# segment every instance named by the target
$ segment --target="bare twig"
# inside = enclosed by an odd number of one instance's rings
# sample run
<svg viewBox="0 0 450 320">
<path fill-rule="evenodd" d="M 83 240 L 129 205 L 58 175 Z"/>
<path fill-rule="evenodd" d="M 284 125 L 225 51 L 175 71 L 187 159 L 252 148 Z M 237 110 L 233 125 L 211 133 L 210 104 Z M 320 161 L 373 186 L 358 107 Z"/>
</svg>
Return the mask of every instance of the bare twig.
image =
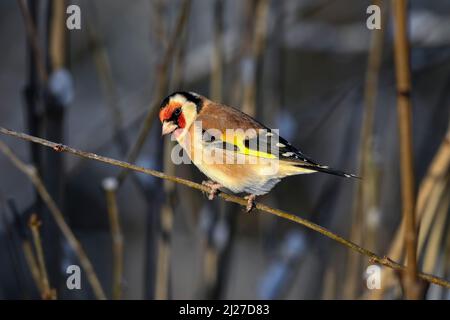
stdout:
<svg viewBox="0 0 450 320">
<path fill-rule="evenodd" d="M 211 98 L 216 101 L 222 101 L 223 81 L 223 14 L 223 7 L 224 5 L 223 0 L 215 0 L 214 3 L 213 16 L 214 14 L 214 23 L 213 52 L 211 62 L 211 69 L 210 94 Z"/>
<path fill-rule="evenodd" d="M 109 109 L 112 118 L 113 136 L 121 153 L 125 154 L 128 147 L 127 137 L 121 128 L 123 125 L 123 115 L 119 105 L 119 97 L 116 84 L 114 80 L 109 56 L 100 33 L 96 31 L 96 26 L 93 24 L 97 17 L 97 8 L 95 2 L 89 1 L 90 12 L 92 12 L 92 17 L 88 16 L 87 19 L 87 33 L 96 69 L 103 91 L 106 100 L 106 104 Z"/>
<path fill-rule="evenodd" d="M 422 227 L 422 221 L 426 212 L 431 212 L 429 209 L 431 198 L 435 197 L 444 182 L 445 177 L 450 167 L 450 125 L 447 133 L 443 140 L 430 165 L 427 172 L 420 185 L 417 200 L 416 213 L 416 219 L 421 226 L 419 235 L 422 233 L 426 234 Z M 404 242 L 401 240 L 404 238 L 405 226 L 405 221 L 403 220 L 397 230 L 394 237 L 387 255 L 397 261 L 403 260 Z M 388 283 L 392 283 L 391 279 L 395 276 L 390 272 L 382 272 L 382 277 L 381 281 L 385 284 L 380 290 L 375 290 L 371 291 L 370 296 L 371 299 L 379 299 L 388 288 Z"/>
<path fill-rule="evenodd" d="M 325 300 L 332 300 L 336 299 L 336 294 L 337 290 L 336 289 L 337 275 L 336 264 L 329 264 L 325 272 L 324 277 L 324 282 L 323 286 L 322 299 Z"/>
<path fill-rule="evenodd" d="M 155 170 L 149 169 L 122 161 L 83 151 L 61 144 L 53 142 L 26 134 L 0 127 L 0 133 L 27 141 L 40 144 L 47 147 L 51 148 L 56 152 L 63 152 L 75 155 L 84 158 L 106 163 L 115 166 L 139 172 L 170 181 L 201 191 L 209 193 L 211 191 L 209 187 L 179 177 L 171 176 Z M 352 250 L 369 258 L 372 263 L 376 263 L 402 272 L 406 270 L 405 266 L 393 261 L 387 257 L 381 257 L 370 251 L 332 232 L 327 229 L 308 220 L 295 215 L 260 203 L 256 203 L 255 208 L 293 222 L 304 226 L 329 238 Z M 431 275 L 423 273 L 418 273 L 417 276 L 425 281 L 445 287 L 450 289 L 450 282 L 444 279 Z M 222 192 L 217 196 L 227 201 L 235 203 L 245 207 L 248 201 L 244 198 Z M 3 152 L 10 151 L 3 143 L 0 143 L 0 148 Z M 22 171 L 27 171 L 27 167 L 18 159 L 15 156 L 16 161 L 20 161 L 20 163 L 23 167 Z"/>
<path fill-rule="evenodd" d="M 397 84 L 397 101 L 399 128 L 400 148 L 400 160 L 402 195 L 403 217 L 405 224 L 406 230 L 404 239 L 407 252 L 407 272 L 404 281 L 405 292 L 408 299 L 417 299 L 420 295 L 420 289 L 416 279 L 417 267 L 417 257 L 416 252 L 417 242 L 416 238 L 415 207 L 414 172 L 412 136 L 412 111 L 410 95 L 411 95 L 411 82 L 409 53 L 409 45 L 407 31 L 407 0 L 397 0 L 392 1 L 393 7 L 395 32 L 394 33 L 395 60 Z"/>
<path fill-rule="evenodd" d="M 112 177 L 104 179 L 102 185 L 106 195 L 107 209 L 110 223 L 110 227 L 112 239 L 113 265 L 113 300 L 119 300 L 122 296 L 122 287 L 123 265 L 123 237 L 120 225 L 116 193 L 118 185 L 117 180 Z"/>
<path fill-rule="evenodd" d="M 218 299 L 217 293 L 220 281 L 219 276 L 219 269 L 227 264 L 220 265 L 219 260 L 221 252 L 214 240 L 216 238 L 211 234 L 214 234 L 221 214 L 225 209 L 226 203 L 206 203 L 201 211 L 202 213 L 201 220 L 205 219 L 209 223 L 200 223 L 205 225 L 202 231 L 200 240 L 202 253 L 200 290 L 201 298 L 212 299 Z M 209 85 L 209 93 L 212 99 L 216 101 L 223 101 L 223 66 L 224 62 L 223 41 L 224 16 L 223 18 L 224 0 L 214 0 L 213 7 L 213 31 L 210 80 Z"/>
<path fill-rule="evenodd" d="M 66 13 L 65 11 L 67 6 L 64 0 L 62 1 L 53 1 L 51 4 L 52 8 L 51 23 L 50 22 L 51 28 L 49 34 L 50 41 L 49 42 L 49 56 L 51 63 L 51 68 L 53 71 L 62 68 L 66 67 L 66 50 L 67 46 L 66 41 L 66 33 L 67 29 L 65 25 Z"/>
<path fill-rule="evenodd" d="M 450 234 L 448 231 L 445 238 L 444 246 L 443 265 L 443 273 L 444 277 L 448 277 L 450 274 Z M 443 289 L 441 294 L 442 300 L 446 299 L 448 296 L 448 290 Z"/>
<path fill-rule="evenodd" d="M 34 245 L 36 252 L 38 265 L 39 275 L 39 279 L 41 291 L 41 295 L 42 299 L 47 300 L 56 300 L 56 290 L 52 289 L 49 284 L 48 275 L 45 263 L 44 254 L 39 230 L 41 223 L 38 219 L 36 214 L 32 214 L 29 220 L 29 225 L 33 238 Z"/>
<path fill-rule="evenodd" d="M 377 205 L 375 197 L 377 180 L 374 166 L 373 133 L 378 87 L 378 81 L 382 60 L 384 31 L 386 24 L 386 16 L 385 7 L 381 0 L 376 0 L 372 3 L 382 7 L 382 16 L 381 29 L 371 31 L 371 42 L 369 51 L 365 82 L 364 99 L 364 116 L 361 130 L 359 156 L 359 175 L 365 178 L 356 186 L 355 201 L 353 211 L 353 222 L 351 226 L 351 238 L 353 241 L 360 242 L 367 238 L 371 239 L 375 232 L 368 232 L 369 237 L 362 235 L 366 234 L 367 223 L 364 213 L 370 212 L 374 212 L 373 208 Z M 357 297 L 358 280 L 360 277 L 360 257 L 355 255 L 349 255 L 347 279 L 345 290 L 345 296 L 350 299 Z"/>
<path fill-rule="evenodd" d="M 71 77 L 67 64 L 68 58 L 68 30 L 65 25 L 66 13 L 66 0 L 59 1 L 47 1 L 46 6 L 46 12 L 43 18 L 46 24 L 45 31 L 45 43 L 42 48 L 44 53 L 49 77 L 48 87 L 43 87 L 42 102 L 43 108 L 42 121 L 44 134 L 47 139 L 59 141 L 64 141 L 64 128 L 65 124 L 64 117 L 70 103 L 72 94 Z M 45 256 L 50 282 L 59 283 L 61 279 L 60 269 L 62 254 L 60 243 L 60 234 L 56 225 L 53 221 L 50 212 L 45 209 L 36 212 L 42 222 L 42 239 L 45 246 Z M 37 172 L 42 178 L 47 190 L 57 206 L 61 206 L 64 201 L 64 187 L 66 180 L 64 157 L 47 150 L 42 153 L 43 163 L 42 170 Z M 55 86 L 55 80 L 62 85 L 59 90 Z"/>
<path fill-rule="evenodd" d="M 427 238 L 428 239 L 434 231 L 435 233 L 433 225 L 437 226 L 435 221 L 437 216 L 440 209 L 447 200 L 449 189 L 448 180 L 449 178 L 448 173 L 443 179 L 436 184 L 433 191 L 428 200 L 421 219 L 419 223 L 420 225 L 419 233 L 417 241 L 417 248 L 419 258 L 425 246 L 429 246 Z M 446 213 L 445 209 L 442 210 Z"/>
<path fill-rule="evenodd" d="M 267 31 L 269 8 L 269 1 L 266 0 L 247 1 L 246 16 L 245 18 L 248 24 L 246 32 L 247 34 L 243 40 L 246 53 L 243 58 L 243 72 L 242 76 L 243 94 L 242 110 L 249 115 L 256 116 L 257 87 L 262 71 L 262 62 L 263 52 L 267 36 Z"/>
<path fill-rule="evenodd" d="M 151 2 L 152 6 L 152 10 L 150 10 L 151 16 L 150 18 L 151 28 L 154 37 L 155 37 L 162 48 L 166 49 L 168 45 L 167 27 L 163 20 L 165 15 L 166 7 L 169 4 L 164 0 L 152 0 Z"/>
<path fill-rule="evenodd" d="M 38 35 L 34 23 L 32 19 L 25 0 L 18 0 L 18 2 L 25 24 L 28 40 L 32 48 L 39 77 L 43 84 L 47 83 L 48 75 L 45 66 L 44 57 L 41 49 L 39 45 Z"/>
<path fill-rule="evenodd" d="M 0 141 L 0 151 L 6 155 L 13 164 L 29 178 L 37 190 L 40 196 L 48 207 L 59 228 L 77 255 L 81 264 L 86 272 L 88 280 L 93 288 L 94 293 L 98 299 L 106 299 L 106 297 L 96 274 L 90 261 L 81 245 L 65 221 L 62 213 L 48 192 L 43 183 L 42 180 L 33 167 L 26 164 L 17 157 L 7 145 Z"/>
<path fill-rule="evenodd" d="M 161 200 L 161 203 L 154 206 L 154 218 L 156 230 L 153 236 L 153 240 L 156 245 L 156 256 L 155 274 L 153 278 L 154 284 L 154 297 L 157 299 L 171 299 L 171 239 L 173 230 L 174 212 L 175 183 L 165 180 L 159 187 L 160 191 L 164 190 L 164 194 L 160 193 L 162 197 L 154 197 Z M 166 90 L 171 87 L 177 90 L 182 87 L 183 75 L 185 64 L 186 43 L 188 36 L 185 26 L 187 22 L 190 7 L 190 3 L 185 2 L 180 12 L 177 24 L 175 28 L 178 33 L 173 35 L 172 39 L 160 38 L 157 46 L 163 47 L 165 51 L 174 44 L 176 38 L 177 45 L 173 48 L 172 59 L 172 73 L 170 87 L 168 76 L 164 78 Z M 157 163 L 160 163 L 164 171 L 175 174 L 175 165 L 170 159 L 170 152 L 172 144 L 169 140 L 165 140 L 162 144 L 161 148 L 162 152 L 157 155 Z M 165 15 L 159 14 L 153 25 L 153 30 L 156 34 L 158 29 L 169 30 Z M 156 12 L 162 12 L 163 6 L 161 2 L 154 3 Z M 167 54 L 163 57 L 163 64 L 171 62 L 170 60 L 164 61 L 168 58 Z M 162 90 L 158 95 L 162 99 Z M 147 246 L 151 246 L 150 240 Z M 171 66 L 167 64 L 167 69 Z M 158 188 L 157 184 L 153 187 Z"/>
<path fill-rule="evenodd" d="M 166 272 L 169 262 L 170 254 L 167 254 L 170 231 L 164 230 L 165 224 L 161 222 L 165 219 L 168 211 L 163 208 L 165 204 L 164 186 L 165 180 L 161 181 L 156 181 L 147 192 L 152 194 L 152 202 L 148 204 L 145 225 L 145 243 L 144 250 L 145 254 L 144 267 L 144 295 L 145 299 L 169 299 L 169 280 L 170 272 Z M 167 51 L 168 39 L 169 21 L 167 13 L 167 7 L 169 4 L 163 0 L 150 1 L 152 6 L 151 11 L 152 15 L 151 31 L 155 39 L 153 44 L 154 52 L 159 55 L 159 63 L 162 63 L 163 55 Z M 159 151 L 154 156 L 154 166 L 162 171 L 164 166 L 165 145 L 170 142 L 159 139 L 157 135 L 155 135 L 152 142 L 155 149 Z M 170 76 L 156 74 L 156 86 L 160 85 L 168 86 Z M 173 53 L 172 57 L 172 61 L 176 60 L 177 54 L 181 54 L 181 44 L 177 48 L 177 53 Z M 138 181 L 142 181 L 136 175 L 132 175 Z M 170 73 L 170 67 L 167 65 L 167 72 Z M 152 126 L 154 122 L 150 122 L 149 125 Z M 158 83 L 164 80 L 164 84 Z M 152 99 L 152 103 L 157 101 Z M 123 171 L 121 173 L 125 174 L 127 172 Z M 156 108 L 156 104 L 152 107 Z"/>
<path fill-rule="evenodd" d="M 447 214 L 449 209 L 450 201 L 449 185 L 447 182 L 446 189 L 447 191 L 440 204 L 435 210 L 432 232 L 429 233 L 429 240 L 427 241 L 426 248 L 424 251 L 423 265 L 423 269 L 429 272 L 435 272 L 438 261 L 439 260 L 441 244 L 444 246 L 443 251 L 445 251 L 445 243 L 443 243 L 445 239 L 445 229 L 447 225 L 446 221 L 448 220 Z"/>
<path fill-rule="evenodd" d="M 31 242 L 28 239 L 27 235 L 25 231 L 26 226 L 23 224 L 22 219 L 23 218 L 21 214 L 18 210 L 15 202 L 13 199 L 9 199 L 8 202 L 9 209 L 13 216 L 13 218 L 17 223 L 17 229 L 22 249 L 27 266 L 31 274 L 33 280 L 39 292 L 42 292 L 42 288 L 40 278 L 38 263 L 33 251 Z"/>
<path fill-rule="evenodd" d="M 158 248 L 158 256 L 156 268 L 155 291 L 155 298 L 159 300 L 170 299 L 170 278 L 171 256 L 170 257 L 171 243 L 170 239 L 173 227 L 173 208 L 166 202 L 161 206 L 160 225 L 160 235 L 157 240 Z"/>
<path fill-rule="evenodd" d="M 23 241 L 22 242 L 22 248 L 27 265 L 31 273 L 31 275 L 36 286 L 39 292 L 43 293 L 43 289 L 41 284 L 39 268 L 38 265 L 37 260 L 33 252 L 32 246 L 30 242 L 31 241 L 25 240 Z"/>
<path fill-rule="evenodd" d="M 174 54 L 177 41 L 182 33 L 183 28 L 187 20 L 190 10 L 191 0 L 184 0 L 184 1 L 180 9 L 180 13 L 175 27 L 161 63 L 157 69 L 157 77 L 156 86 L 152 101 L 149 108 L 135 142 L 131 148 L 127 157 L 127 162 L 135 162 L 143 146 L 154 121 L 159 110 L 158 106 L 161 100 L 163 99 L 168 87 L 168 71 Z M 128 170 L 122 170 L 118 177 L 119 185 L 122 184 L 128 174 Z"/>
<path fill-rule="evenodd" d="M 23 230 L 19 230 L 21 225 L 14 218 L 8 219 L 7 213 L 5 205 L 5 200 L 0 189 L 0 222 L 3 226 L 3 231 L 5 242 L 7 249 L 10 262 L 13 269 L 14 278 L 18 289 L 20 293 L 24 298 L 28 298 L 28 291 L 26 287 L 23 282 L 25 273 L 22 267 L 22 263 L 17 251 L 16 242 L 14 232 L 18 233 L 21 239 L 23 239 L 21 236 Z M 12 199 L 9 199 L 8 202 L 12 202 Z"/>
<path fill-rule="evenodd" d="M 41 57 L 36 57 L 35 52 L 39 51 L 38 41 L 36 38 L 37 32 L 34 26 L 37 25 L 38 17 L 38 10 L 39 4 L 30 0 L 27 7 L 25 1 L 21 0 L 18 3 L 22 11 L 26 28 L 29 30 L 27 40 L 27 55 L 26 59 L 27 65 L 27 82 L 24 87 L 23 94 L 26 107 L 25 112 L 27 119 L 27 128 L 30 134 L 35 135 L 40 135 L 44 127 L 43 114 L 41 105 L 42 101 L 42 88 L 45 84 L 41 83 L 42 71 L 46 69 Z M 31 161 L 38 172 L 43 172 L 43 162 L 44 158 L 37 145 L 31 143 L 30 146 Z M 42 201 L 35 190 L 35 195 L 34 208 L 37 213 L 42 213 L 43 206 Z M 34 37 L 30 34 L 33 33 Z"/>
</svg>

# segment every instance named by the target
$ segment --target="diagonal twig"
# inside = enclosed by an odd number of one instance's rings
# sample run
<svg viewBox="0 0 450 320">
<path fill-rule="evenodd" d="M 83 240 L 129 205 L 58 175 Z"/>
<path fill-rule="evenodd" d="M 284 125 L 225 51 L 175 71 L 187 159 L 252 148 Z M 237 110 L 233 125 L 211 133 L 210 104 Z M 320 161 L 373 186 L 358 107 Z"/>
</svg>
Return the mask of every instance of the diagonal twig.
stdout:
<svg viewBox="0 0 450 320">
<path fill-rule="evenodd" d="M 64 152 L 84 158 L 94 160 L 127 169 L 146 174 L 187 186 L 188 187 L 209 193 L 211 191 L 209 187 L 178 177 L 167 175 L 165 173 L 139 166 L 115 159 L 76 149 L 71 147 L 19 132 L 0 127 L 0 133 L 27 141 L 35 143 L 51 148 L 56 152 Z M 395 270 L 404 272 L 406 268 L 405 266 L 389 259 L 389 257 L 382 257 L 338 235 L 323 227 L 308 220 L 291 213 L 274 208 L 268 206 L 260 203 L 256 203 L 255 208 L 261 211 L 275 215 L 282 218 L 304 226 L 329 238 L 352 250 L 369 258 L 372 263 L 377 263 Z M 445 287 L 450 289 L 450 282 L 444 279 L 432 275 L 419 272 L 416 276 L 428 282 Z M 248 201 L 244 198 L 222 192 L 217 195 L 224 200 L 238 204 L 242 206 L 247 206 Z"/>
<path fill-rule="evenodd" d="M 84 250 L 70 228 L 65 221 L 62 213 L 53 199 L 48 192 L 42 180 L 33 166 L 28 165 L 18 158 L 7 145 L 0 141 L 0 151 L 4 153 L 17 168 L 25 174 L 26 174 L 33 184 L 41 197 L 48 207 L 57 225 L 77 255 L 79 260 L 85 271 L 89 282 L 91 285 L 95 295 L 99 299 L 107 299 L 92 265 Z"/>
</svg>

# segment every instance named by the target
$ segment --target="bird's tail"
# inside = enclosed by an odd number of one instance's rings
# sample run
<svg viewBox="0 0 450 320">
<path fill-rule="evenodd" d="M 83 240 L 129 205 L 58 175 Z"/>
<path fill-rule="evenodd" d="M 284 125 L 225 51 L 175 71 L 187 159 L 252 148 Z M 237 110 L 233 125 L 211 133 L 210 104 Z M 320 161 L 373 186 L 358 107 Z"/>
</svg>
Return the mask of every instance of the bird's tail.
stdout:
<svg viewBox="0 0 450 320">
<path fill-rule="evenodd" d="M 316 165 L 309 165 L 297 164 L 294 166 L 304 169 L 310 170 L 314 172 L 321 172 L 329 174 L 348 178 L 352 178 L 361 179 L 361 177 L 338 170 L 333 169 L 326 166 Z"/>
</svg>

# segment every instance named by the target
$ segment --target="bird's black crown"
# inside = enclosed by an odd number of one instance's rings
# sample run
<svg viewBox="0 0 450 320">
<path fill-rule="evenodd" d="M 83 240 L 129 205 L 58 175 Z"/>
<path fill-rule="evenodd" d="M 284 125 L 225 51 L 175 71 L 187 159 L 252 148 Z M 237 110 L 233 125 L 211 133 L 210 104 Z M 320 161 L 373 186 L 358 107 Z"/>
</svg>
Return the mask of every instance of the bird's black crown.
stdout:
<svg viewBox="0 0 450 320">
<path fill-rule="evenodd" d="M 180 91 L 176 91 L 165 98 L 162 102 L 160 106 L 160 109 L 164 108 L 169 102 L 171 98 L 177 95 L 180 95 L 186 98 L 186 100 L 193 102 L 195 104 L 197 108 L 197 113 L 202 107 L 202 101 L 201 97 L 197 94 L 192 92 Z"/>
</svg>

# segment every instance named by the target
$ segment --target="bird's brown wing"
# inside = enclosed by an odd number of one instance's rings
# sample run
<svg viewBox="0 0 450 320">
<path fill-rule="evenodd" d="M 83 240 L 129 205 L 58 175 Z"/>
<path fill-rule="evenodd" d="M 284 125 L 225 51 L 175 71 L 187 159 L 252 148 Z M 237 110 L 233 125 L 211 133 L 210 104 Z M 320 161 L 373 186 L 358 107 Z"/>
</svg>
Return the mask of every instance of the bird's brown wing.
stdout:
<svg viewBox="0 0 450 320">
<path fill-rule="evenodd" d="M 229 138 L 222 145 L 228 147 L 234 143 L 238 145 L 240 151 L 247 154 L 257 152 L 257 156 L 268 157 L 272 156 L 281 160 L 300 162 L 310 165 L 317 165 L 314 161 L 310 159 L 287 141 L 278 135 L 278 130 L 273 130 L 265 126 L 250 116 L 235 108 L 209 101 L 204 106 L 196 120 L 202 122 L 203 130 L 215 129 L 225 135 L 226 129 L 240 130 L 244 132 L 237 132 L 231 141 Z M 206 135 L 208 142 L 213 142 L 219 147 L 218 140 L 226 140 L 222 137 L 215 136 L 210 138 Z M 234 141 L 235 137 L 240 140 L 241 144 Z"/>
<path fill-rule="evenodd" d="M 249 155 L 265 158 L 277 159 L 296 167 L 310 171 L 317 171 L 340 176 L 358 178 L 354 175 L 350 174 L 321 165 L 308 157 L 283 138 L 274 130 L 268 128 L 250 116 L 237 109 L 224 105 L 208 101 L 204 106 L 196 120 L 201 121 L 204 131 L 214 129 L 222 133 L 221 137 L 212 136 L 208 137 L 206 143 L 212 143 L 216 147 L 225 149 Z M 235 134 L 232 139 L 224 139 L 224 134 L 227 129 L 242 130 L 245 134 Z"/>
<path fill-rule="evenodd" d="M 235 108 L 209 101 L 204 103 L 204 104 L 196 120 L 204 123 L 203 127 L 207 129 L 212 128 L 225 132 L 226 129 L 241 129 L 245 130 L 252 129 L 267 129 L 265 126 L 250 116 Z"/>
</svg>

